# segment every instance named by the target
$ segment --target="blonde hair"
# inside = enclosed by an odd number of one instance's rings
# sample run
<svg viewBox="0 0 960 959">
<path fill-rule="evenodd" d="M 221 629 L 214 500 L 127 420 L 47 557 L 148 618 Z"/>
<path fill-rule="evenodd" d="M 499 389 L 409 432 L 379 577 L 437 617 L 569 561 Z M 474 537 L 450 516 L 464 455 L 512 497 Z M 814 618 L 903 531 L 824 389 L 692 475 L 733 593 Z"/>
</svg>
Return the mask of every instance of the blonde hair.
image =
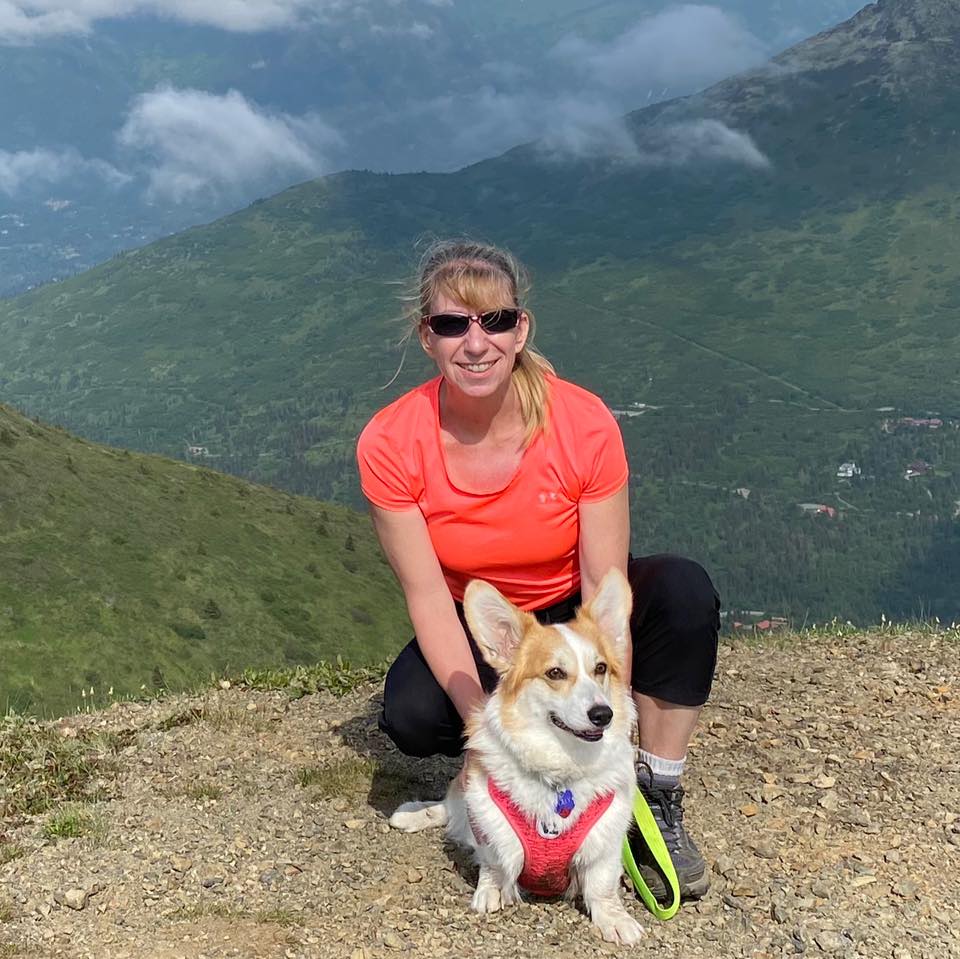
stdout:
<svg viewBox="0 0 960 959">
<path fill-rule="evenodd" d="M 530 289 L 530 277 L 524 266 L 509 252 L 488 244 L 464 240 L 443 240 L 432 243 L 420 260 L 416 290 L 409 298 L 409 338 L 416 333 L 424 316 L 430 313 L 432 303 L 441 295 L 455 299 L 471 310 L 483 311 L 504 294 L 529 317 L 529 328 L 524 347 L 516 357 L 512 374 L 525 427 L 524 444 L 528 445 L 547 425 L 549 404 L 548 376 L 556 375 L 553 365 L 534 347 L 535 317 L 524 303 Z"/>
</svg>

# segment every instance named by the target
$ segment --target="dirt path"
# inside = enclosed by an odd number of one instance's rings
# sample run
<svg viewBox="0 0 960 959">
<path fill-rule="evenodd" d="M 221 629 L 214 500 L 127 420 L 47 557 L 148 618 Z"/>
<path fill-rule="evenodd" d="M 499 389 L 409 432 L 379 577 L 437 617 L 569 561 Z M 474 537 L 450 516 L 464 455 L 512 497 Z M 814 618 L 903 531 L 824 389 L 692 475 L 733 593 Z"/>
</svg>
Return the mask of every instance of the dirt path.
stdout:
<svg viewBox="0 0 960 959">
<path fill-rule="evenodd" d="M 567 903 L 529 903 L 498 916 L 478 918 L 467 909 L 475 872 L 434 833 L 403 835 L 388 830 L 383 817 L 402 797 L 439 795 L 453 768 L 449 763 L 407 761 L 390 750 L 374 726 L 379 690 L 367 686 L 339 700 L 325 693 L 290 701 L 284 694 L 225 689 L 146 704 L 130 704 L 63 722 L 67 736 L 90 729 L 129 730 L 130 743 L 119 752 L 113 799 L 93 805 L 94 831 L 85 837 L 55 841 L 40 838 L 41 818 L 0 826 L 0 850 L 18 848 L 21 855 L 0 865 L 0 957 L 127 957 L 169 959 L 434 956 L 495 957 L 564 957 L 625 952 L 600 942 L 586 919 Z M 723 647 L 715 691 L 692 749 L 686 782 L 688 819 L 711 863 L 714 885 L 707 898 L 664 925 L 652 919 L 635 900 L 630 907 L 648 928 L 646 949 L 658 957 L 819 956 L 914 959 L 960 956 L 960 641 L 921 634 L 799 639 L 787 647 Z"/>
</svg>

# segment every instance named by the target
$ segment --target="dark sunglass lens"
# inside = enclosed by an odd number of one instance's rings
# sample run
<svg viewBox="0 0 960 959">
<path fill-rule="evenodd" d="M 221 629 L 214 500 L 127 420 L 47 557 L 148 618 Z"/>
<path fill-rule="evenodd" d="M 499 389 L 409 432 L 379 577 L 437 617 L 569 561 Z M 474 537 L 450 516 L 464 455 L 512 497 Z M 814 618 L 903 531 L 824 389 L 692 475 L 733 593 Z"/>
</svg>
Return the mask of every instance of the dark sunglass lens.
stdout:
<svg viewBox="0 0 960 959">
<path fill-rule="evenodd" d="M 519 317 L 519 311 L 515 309 L 503 309 L 484 313 L 481 317 L 481 324 L 485 330 L 491 333 L 497 333 L 509 331 L 517 326 Z"/>
<path fill-rule="evenodd" d="M 463 335 L 469 326 L 470 318 L 461 314 L 434 314 L 428 318 L 428 323 L 431 329 L 436 335 L 449 337 Z"/>
</svg>

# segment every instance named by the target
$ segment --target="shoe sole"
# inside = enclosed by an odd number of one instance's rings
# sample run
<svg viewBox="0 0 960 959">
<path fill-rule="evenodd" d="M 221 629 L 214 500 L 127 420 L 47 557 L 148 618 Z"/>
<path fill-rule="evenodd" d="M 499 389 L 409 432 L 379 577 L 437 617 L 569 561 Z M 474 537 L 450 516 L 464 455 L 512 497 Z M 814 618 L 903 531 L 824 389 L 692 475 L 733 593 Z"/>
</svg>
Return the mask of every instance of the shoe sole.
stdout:
<svg viewBox="0 0 960 959">
<path fill-rule="evenodd" d="M 704 897 L 710 888 L 710 880 L 706 870 L 700 877 L 694 880 L 680 884 L 680 895 L 681 901 L 698 900 Z M 644 875 L 644 878 L 653 896 L 662 904 L 673 898 L 660 877 L 657 876 L 655 881 L 651 881 L 652 877 Z"/>
</svg>

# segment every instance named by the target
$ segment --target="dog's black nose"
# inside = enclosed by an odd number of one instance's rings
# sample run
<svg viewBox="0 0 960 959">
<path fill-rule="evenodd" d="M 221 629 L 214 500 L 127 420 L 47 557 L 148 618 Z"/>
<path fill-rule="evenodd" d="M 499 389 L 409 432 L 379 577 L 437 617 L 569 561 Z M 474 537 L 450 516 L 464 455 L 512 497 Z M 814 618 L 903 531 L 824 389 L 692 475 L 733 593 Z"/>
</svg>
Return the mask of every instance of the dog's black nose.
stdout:
<svg viewBox="0 0 960 959">
<path fill-rule="evenodd" d="M 612 721 L 613 711 L 609 706 L 603 705 L 595 705 L 589 709 L 587 715 L 593 725 L 599 728 L 605 728 Z"/>
</svg>

